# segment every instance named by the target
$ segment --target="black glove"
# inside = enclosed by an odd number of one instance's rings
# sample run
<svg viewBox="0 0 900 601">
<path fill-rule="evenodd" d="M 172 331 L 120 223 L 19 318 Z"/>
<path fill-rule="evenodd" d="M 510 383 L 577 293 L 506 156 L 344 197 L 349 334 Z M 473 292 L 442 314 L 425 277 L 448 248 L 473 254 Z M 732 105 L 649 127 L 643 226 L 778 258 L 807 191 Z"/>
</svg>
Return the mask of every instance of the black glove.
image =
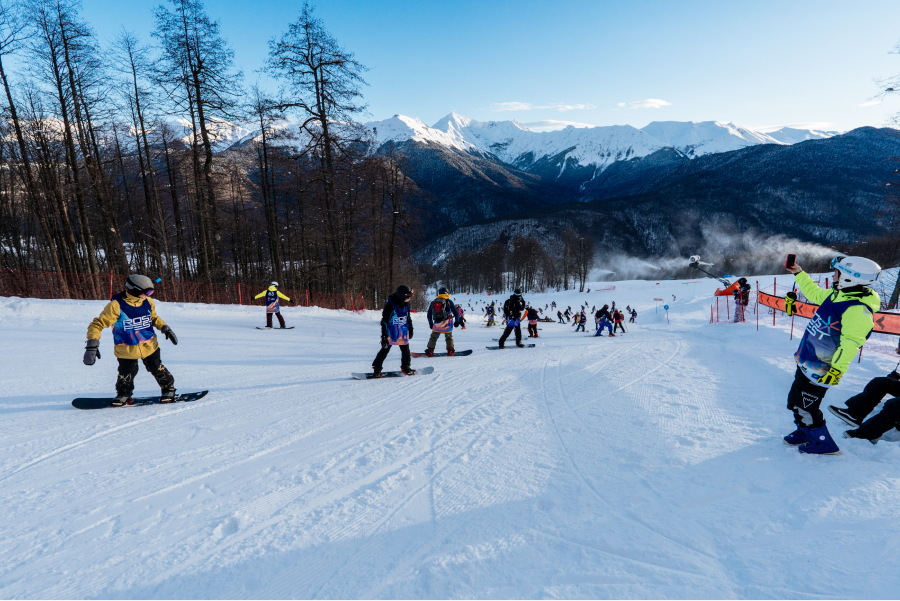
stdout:
<svg viewBox="0 0 900 601">
<path fill-rule="evenodd" d="M 460 327 L 461 323 L 458 319 L 457 321 L 454 322 L 454 327 Z"/>
<path fill-rule="evenodd" d="M 381 346 L 383 350 L 387 350 L 390 346 L 388 338 L 386 335 L 382 335 L 381 340 Z"/>
<path fill-rule="evenodd" d="M 161 328 L 161 332 L 165 334 L 167 340 L 171 340 L 174 345 L 178 345 L 178 340 L 176 336 L 169 326 L 167 324 Z"/>
<path fill-rule="evenodd" d="M 83 360 L 83 364 L 90 366 L 94 364 L 96 359 L 101 358 L 99 347 L 99 339 L 95 339 L 91 340 L 87 340 Z"/>
</svg>

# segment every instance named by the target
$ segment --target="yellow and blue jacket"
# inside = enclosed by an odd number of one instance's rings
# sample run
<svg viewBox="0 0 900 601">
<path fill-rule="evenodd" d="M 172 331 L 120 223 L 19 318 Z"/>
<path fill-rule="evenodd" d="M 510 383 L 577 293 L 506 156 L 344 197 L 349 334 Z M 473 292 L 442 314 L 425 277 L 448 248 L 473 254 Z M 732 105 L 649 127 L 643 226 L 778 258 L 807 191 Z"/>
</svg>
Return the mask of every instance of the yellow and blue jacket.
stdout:
<svg viewBox="0 0 900 601">
<path fill-rule="evenodd" d="M 881 301 L 877 293 L 868 288 L 858 288 L 850 290 L 829 290 L 820 288 L 804 271 L 795 275 L 795 280 L 800 290 L 810 302 L 820 305 L 807 327 L 795 356 L 796 363 L 812 381 L 825 375 L 831 367 L 846 373 L 850 363 L 871 333 L 874 325 L 873 315 L 880 307 Z"/>
<path fill-rule="evenodd" d="M 269 286 L 266 290 L 255 296 L 254 299 L 258 299 L 265 296 L 266 300 L 267 312 L 279 312 L 280 308 L 278 300 L 279 298 L 290 302 L 290 298 L 284 295 L 274 286 Z"/>
<path fill-rule="evenodd" d="M 151 355 L 159 348 L 156 335 L 153 328 L 160 329 L 167 324 L 156 314 L 154 301 L 150 298 L 141 299 L 124 292 L 114 296 L 112 300 L 106 305 L 100 315 L 92 321 L 87 330 L 87 340 L 99 340 L 103 329 L 112 327 L 114 342 L 114 354 L 117 358 L 128 359 L 142 359 Z"/>
</svg>

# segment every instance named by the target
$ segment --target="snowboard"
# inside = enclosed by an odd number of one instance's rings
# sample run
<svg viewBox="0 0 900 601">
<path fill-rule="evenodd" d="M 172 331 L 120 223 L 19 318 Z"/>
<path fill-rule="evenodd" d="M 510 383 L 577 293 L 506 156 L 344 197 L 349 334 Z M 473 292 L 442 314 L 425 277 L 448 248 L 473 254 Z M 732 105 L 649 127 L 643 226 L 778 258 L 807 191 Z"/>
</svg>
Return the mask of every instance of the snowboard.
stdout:
<svg viewBox="0 0 900 601">
<path fill-rule="evenodd" d="M 461 351 L 457 351 L 454 356 L 467 356 L 472 354 L 473 350 L 465 350 Z M 424 352 L 411 352 L 410 355 L 414 358 L 420 358 L 426 356 Z M 438 357 L 449 356 L 445 351 L 440 353 L 434 353 L 431 357 Z"/>
<path fill-rule="evenodd" d="M 352 373 L 352 378 L 359 380 L 375 379 L 373 373 Z M 403 377 L 408 377 L 400 371 L 393 371 L 391 372 L 382 372 L 381 376 L 384 378 Z M 434 370 L 434 368 L 430 366 L 415 370 L 417 372 L 413 375 L 426 375 L 431 374 Z"/>
<path fill-rule="evenodd" d="M 284 328 L 278 327 L 258 327 L 255 329 L 266 330 L 287 329 L 294 329 L 295 326 L 288 326 Z"/>
<path fill-rule="evenodd" d="M 72 401 L 72 406 L 78 409 L 88 410 L 108 408 L 119 408 L 112 405 L 113 398 L 77 398 Z M 160 395 L 153 397 L 143 397 L 131 399 L 134 402 L 120 408 L 160 404 L 162 404 Z M 206 391 L 180 394 L 176 394 L 174 402 L 190 402 L 198 400 L 202 398 L 208 394 L 208 390 Z"/>
<path fill-rule="evenodd" d="M 502 349 L 498 346 L 489 346 L 485 348 L 492 350 L 502 350 L 522 348 L 531 348 L 536 347 L 536 344 L 526 344 L 522 347 L 519 347 L 514 344 L 511 346 L 506 346 Z"/>
</svg>

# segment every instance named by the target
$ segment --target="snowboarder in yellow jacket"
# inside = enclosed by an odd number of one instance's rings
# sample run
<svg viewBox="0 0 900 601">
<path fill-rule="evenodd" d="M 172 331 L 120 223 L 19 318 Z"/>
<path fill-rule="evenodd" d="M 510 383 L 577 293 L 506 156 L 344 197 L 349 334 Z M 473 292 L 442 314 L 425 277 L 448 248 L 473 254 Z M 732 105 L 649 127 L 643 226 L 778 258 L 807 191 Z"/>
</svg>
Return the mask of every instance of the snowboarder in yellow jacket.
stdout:
<svg viewBox="0 0 900 601">
<path fill-rule="evenodd" d="M 880 299 L 877 293 L 868 288 L 879 276 L 881 269 L 877 263 L 862 257 L 838 257 L 831 264 L 835 268 L 833 290 L 822 289 L 797 265 L 787 268 L 794 275 L 798 288 L 809 301 L 819 306 L 809 323 L 795 355 L 797 366 L 794 382 L 788 396 L 787 408 L 793 412 L 797 430 L 784 437 L 786 444 L 799 447 L 801 454 L 840 454 L 839 449 L 828 431 L 820 405 L 828 388 L 838 385 L 843 375 L 871 333 L 874 326 L 873 314 L 880 308 Z M 786 300 L 786 312 L 792 315 L 796 294 L 788 293 Z"/>
<path fill-rule="evenodd" d="M 278 282 L 272 281 L 268 289 L 253 297 L 257 299 L 265 297 L 266 307 L 266 328 L 272 328 L 272 314 L 276 315 L 282 329 L 286 328 L 285 322 L 280 313 L 279 299 L 290 301 L 290 299 L 278 291 Z"/>
<path fill-rule="evenodd" d="M 127 278 L 124 291 L 114 296 L 101 313 L 88 327 L 86 347 L 83 361 L 85 365 L 93 365 L 100 356 L 99 345 L 102 330 L 111 326 L 114 340 L 114 353 L 119 363 L 116 384 L 116 396 L 112 403 L 115 407 L 129 404 L 134 387 L 134 378 L 138 372 L 138 359 L 142 360 L 147 371 L 153 375 L 161 389 L 161 398 L 163 403 L 175 402 L 174 377 L 161 362 L 160 351 L 154 327 L 160 330 L 173 344 L 177 345 L 177 338 L 169 326 L 156 314 L 154 301 L 149 298 L 153 293 L 154 285 L 151 279 L 134 273 Z"/>
</svg>

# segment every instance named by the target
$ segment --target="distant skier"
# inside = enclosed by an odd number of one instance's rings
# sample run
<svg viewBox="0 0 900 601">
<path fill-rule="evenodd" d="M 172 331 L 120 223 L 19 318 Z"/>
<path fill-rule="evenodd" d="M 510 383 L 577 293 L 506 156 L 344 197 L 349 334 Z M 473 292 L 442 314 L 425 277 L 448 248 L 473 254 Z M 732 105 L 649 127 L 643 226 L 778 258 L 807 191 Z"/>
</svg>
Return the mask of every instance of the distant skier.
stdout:
<svg viewBox="0 0 900 601">
<path fill-rule="evenodd" d="M 488 318 L 488 322 L 486 327 L 490 327 L 495 326 L 495 318 L 496 310 L 495 303 L 492 302 L 486 309 Z"/>
<path fill-rule="evenodd" d="M 621 311 L 616 310 L 613 314 L 613 320 L 614 324 L 613 333 L 621 329 L 622 333 L 626 333 L 624 327 L 624 317 Z"/>
<path fill-rule="evenodd" d="M 570 316 L 571 312 L 571 307 L 568 307 L 564 314 L 567 324 L 571 320 Z"/>
<path fill-rule="evenodd" d="M 520 290 L 516 289 L 512 295 L 504 303 L 503 308 L 504 318 L 506 321 L 506 327 L 499 340 L 499 348 L 503 349 L 506 341 L 511 333 L 515 332 L 516 345 L 519 347 L 524 347 L 520 325 L 526 306 Z"/>
<path fill-rule="evenodd" d="M 737 283 L 738 287 L 733 291 L 733 295 L 735 304 L 735 314 L 732 322 L 744 322 L 746 309 L 749 304 L 751 287 L 745 278 L 740 278 Z"/>
<path fill-rule="evenodd" d="M 538 329 L 537 325 L 538 321 L 538 313 L 533 307 L 529 307 L 527 310 L 528 328 L 529 338 L 534 338 L 538 337 Z"/>
<path fill-rule="evenodd" d="M 880 308 L 880 297 L 868 287 L 876 281 L 881 271 L 879 264 L 866 258 L 850 256 L 833 259 L 831 267 L 835 268 L 833 290 L 820 289 L 798 264 L 787 269 L 795 275 L 795 281 L 800 290 L 811 303 L 820 305 L 809 322 L 794 358 L 798 365 L 788 397 L 787 408 L 793 412 L 797 429 L 783 438 L 788 445 L 798 446 L 801 453 L 814 454 L 839 454 L 840 450 L 828 431 L 820 404 L 829 387 L 837 385 L 873 329 L 873 313 Z M 793 314 L 796 295 L 791 297 L 790 292 L 786 301 L 786 313 Z"/>
<path fill-rule="evenodd" d="M 567 323 L 566 322 L 561 311 L 558 310 L 557 313 L 559 323 L 564 325 Z"/>
<path fill-rule="evenodd" d="M 410 307 L 409 300 L 414 293 L 407 285 L 400 285 L 394 293 L 388 297 L 382 313 L 381 326 L 381 348 L 372 364 L 375 379 L 380 378 L 383 367 L 383 363 L 393 345 L 399 345 L 401 352 L 401 371 L 407 375 L 414 375 L 415 371 L 411 367 L 411 357 L 409 349 L 409 342 L 413 337 L 413 323 L 410 317 Z"/>
<path fill-rule="evenodd" d="M 440 334 L 444 333 L 447 352 L 448 356 L 455 356 L 455 350 L 452 332 L 454 326 L 460 326 L 461 320 L 460 311 L 450 299 L 448 289 L 443 287 L 439 289 L 437 297 L 430 303 L 427 313 L 427 317 L 431 333 L 425 353 L 428 357 L 433 357 L 435 347 Z"/>
<path fill-rule="evenodd" d="M 278 289 L 278 282 L 273 281 L 267 289 L 254 297 L 254 299 L 265 297 L 266 307 L 266 328 L 272 328 L 272 314 L 276 315 L 282 329 L 286 328 L 285 321 L 280 312 L 280 308 L 279 299 L 290 301 L 288 297 L 282 294 Z"/>
<path fill-rule="evenodd" d="M 556 302 L 554 301 L 551 302 L 551 307 L 552 309 L 556 309 L 557 307 Z"/>
<path fill-rule="evenodd" d="M 575 332 L 582 331 L 580 332 L 585 332 L 586 316 L 584 310 L 575 316 L 576 322 L 576 327 Z"/>
<path fill-rule="evenodd" d="M 871 380 L 865 387 L 863 392 L 852 397 L 846 401 L 846 408 L 839 408 L 835 406 L 829 406 L 829 410 L 835 415 L 854 428 L 843 433 L 844 438 L 866 439 L 873 443 L 892 428 L 900 429 L 900 374 L 896 369 L 885 377 L 878 377 Z M 868 419 L 866 418 L 880 403 L 884 397 L 889 394 L 895 397 L 887 400 L 879 413 Z"/>
<path fill-rule="evenodd" d="M 175 399 L 174 377 L 161 362 L 161 355 L 154 327 L 160 330 L 175 346 L 179 342 L 171 328 L 156 314 L 154 301 L 149 298 L 154 292 L 154 285 L 151 279 L 143 275 L 133 274 L 127 278 L 124 291 L 114 295 L 98 317 L 89 324 L 83 363 L 89 366 L 94 364 L 96 359 L 100 358 L 99 345 L 102 330 L 111 326 L 114 344 L 114 354 L 118 361 L 118 376 L 115 384 L 116 396 L 112 402 L 112 406 L 123 406 L 129 403 L 134 387 L 134 378 L 138 372 L 138 359 L 142 361 L 147 371 L 153 375 L 161 389 L 161 403 L 172 403 Z"/>
<path fill-rule="evenodd" d="M 636 309 L 632 309 L 631 312 L 631 316 L 629 322 L 634 324 L 637 316 L 637 312 Z"/>
</svg>

